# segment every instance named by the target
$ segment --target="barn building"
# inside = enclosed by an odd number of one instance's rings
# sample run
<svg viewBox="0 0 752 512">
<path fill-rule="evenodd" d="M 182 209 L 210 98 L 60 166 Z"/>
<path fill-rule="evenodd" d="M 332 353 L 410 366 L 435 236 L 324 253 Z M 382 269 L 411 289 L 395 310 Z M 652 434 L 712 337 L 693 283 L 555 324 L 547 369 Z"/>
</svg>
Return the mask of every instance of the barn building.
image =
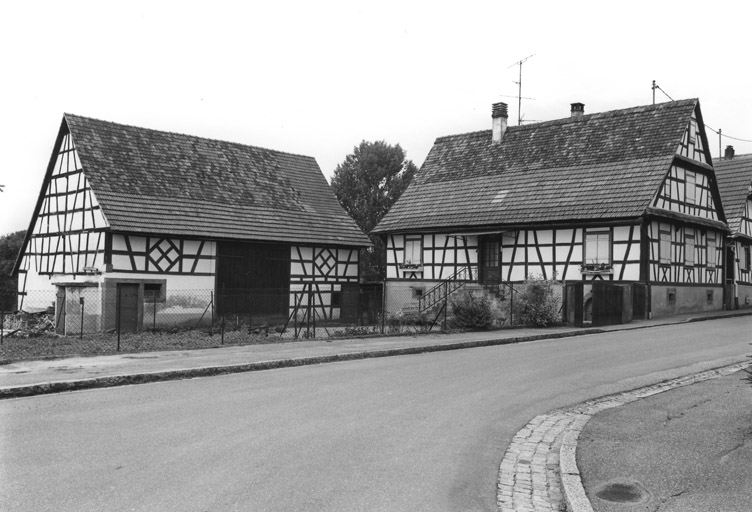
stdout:
<svg viewBox="0 0 752 512">
<path fill-rule="evenodd" d="M 79 333 L 81 309 L 85 303 L 87 330 L 141 330 L 152 306 L 173 297 L 202 293 L 205 301 L 211 296 L 217 313 L 248 313 L 284 320 L 312 301 L 317 313 L 324 318 L 354 317 L 349 297 L 358 295 L 358 251 L 371 243 L 340 206 L 314 158 L 240 144 L 147 129 L 65 114 L 56 140 L 31 222 L 14 270 L 19 277 L 19 309 L 49 306 L 40 290 L 56 290 L 55 319 L 59 333 Z"/>
</svg>

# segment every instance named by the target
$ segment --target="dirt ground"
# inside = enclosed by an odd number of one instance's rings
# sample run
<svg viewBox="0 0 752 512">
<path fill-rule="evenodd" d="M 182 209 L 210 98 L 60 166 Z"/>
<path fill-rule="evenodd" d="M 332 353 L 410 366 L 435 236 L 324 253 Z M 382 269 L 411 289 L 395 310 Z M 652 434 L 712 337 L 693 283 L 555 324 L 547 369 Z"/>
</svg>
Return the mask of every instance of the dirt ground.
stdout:
<svg viewBox="0 0 752 512">
<path fill-rule="evenodd" d="M 577 451 L 578 464 L 586 492 L 596 512 L 648 511 L 677 512 L 752 511 L 752 384 L 747 373 L 742 371 L 729 376 L 677 389 L 600 413 L 591 419 L 581 433 Z"/>
</svg>

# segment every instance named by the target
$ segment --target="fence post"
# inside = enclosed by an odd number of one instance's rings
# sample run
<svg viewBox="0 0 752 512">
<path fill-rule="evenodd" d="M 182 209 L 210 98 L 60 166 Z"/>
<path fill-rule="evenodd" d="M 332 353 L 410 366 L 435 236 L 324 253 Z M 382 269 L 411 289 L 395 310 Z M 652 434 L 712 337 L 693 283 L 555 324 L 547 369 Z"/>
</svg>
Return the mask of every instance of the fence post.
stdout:
<svg viewBox="0 0 752 512">
<path fill-rule="evenodd" d="M 308 297 L 307 308 L 307 313 L 306 334 L 306 338 L 311 338 L 310 328 L 311 330 L 311 311 L 312 289 L 312 285 L 309 285 Z"/>
<path fill-rule="evenodd" d="M 4 344 L 3 343 L 4 335 L 4 319 L 5 315 L 4 310 L 0 310 L 0 345 Z"/>
<path fill-rule="evenodd" d="M 249 292 L 249 304 L 248 309 L 249 315 L 248 334 L 251 335 L 252 331 L 252 309 L 253 311 L 252 302 L 252 296 Z"/>
<path fill-rule="evenodd" d="M 210 336 L 213 336 L 213 327 L 215 319 L 214 302 L 214 298 L 213 289 L 210 293 L 211 309 L 211 319 L 210 332 Z"/>
<path fill-rule="evenodd" d="M 386 281 L 382 281 L 382 296 L 381 319 L 381 334 L 385 334 L 385 328 L 386 306 Z"/>
<path fill-rule="evenodd" d="M 444 283 L 444 311 L 443 330 L 446 331 L 447 329 L 448 302 L 448 298 L 449 294 L 448 289 L 448 283 L 446 280 Z"/>
<path fill-rule="evenodd" d="M 513 326 L 513 312 L 514 294 L 515 292 L 513 284 L 510 283 L 510 327 Z"/>
<path fill-rule="evenodd" d="M 153 331 L 157 330 L 156 329 L 156 316 L 157 302 L 156 298 L 154 298 L 153 303 Z"/>
<path fill-rule="evenodd" d="M 120 346 L 121 324 L 121 315 L 120 311 L 121 307 L 121 289 L 120 285 L 117 285 L 116 304 L 116 320 L 117 342 L 117 352 L 121 351 L 120 350 Z"/>
<path fill-rule="evenodd" d="M 82 339 L 83 334 L 84 320 L 84 310 L 85 304 L 84 297 L 80 297 L 81 312 L 80 327 L 80 334 L 79 339 Z"/>
<path fill-rule="evenodd" d="M 225 325 L 225 320 L 224 313 L 221 318 L 220 326 L 221 330 L 221 345 L 225 344 L 224 343 Z"/>
</svg>

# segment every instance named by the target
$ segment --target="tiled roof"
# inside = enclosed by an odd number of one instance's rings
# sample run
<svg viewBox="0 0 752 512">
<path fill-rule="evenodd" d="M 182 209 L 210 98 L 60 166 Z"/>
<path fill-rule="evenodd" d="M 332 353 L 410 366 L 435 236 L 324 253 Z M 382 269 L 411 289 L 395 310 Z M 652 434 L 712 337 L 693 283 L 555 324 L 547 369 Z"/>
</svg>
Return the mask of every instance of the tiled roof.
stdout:
<svg viewBox="0 0 752 512">
<path fill-rule="evenodd" d="M 66 114 L 64 120 L 70 131 L 84 170 L 112 230 L 170 235 L 300 243 L 364 246 L 371 243 L 339 204 L 314 158 L 234 143 L 146 129 Z"/>
<path fill-rule="evenodd" d="M 373 232 L 375 233 L 420 229 L 452 229 L 464 227 L 478 229 L 495 225 L 518 225 L 629 218 L 643 215 L 667 172 L 698 101 L 691 99 L 520 126 L 509 127 L 500 144 L 493 144 L 490 130 L 438 138 L 414 181 Z"/>
<path fill-rule="evenodd" d="M 738 232 L 746 201 L 749 194 L 749 188 L 752 178 L 752 154 L 747 155 L 737 155 L 729 160 L 720 159 L 715 161 L 714 167 L 723 206 L 731 232 Z"/>
</svg>

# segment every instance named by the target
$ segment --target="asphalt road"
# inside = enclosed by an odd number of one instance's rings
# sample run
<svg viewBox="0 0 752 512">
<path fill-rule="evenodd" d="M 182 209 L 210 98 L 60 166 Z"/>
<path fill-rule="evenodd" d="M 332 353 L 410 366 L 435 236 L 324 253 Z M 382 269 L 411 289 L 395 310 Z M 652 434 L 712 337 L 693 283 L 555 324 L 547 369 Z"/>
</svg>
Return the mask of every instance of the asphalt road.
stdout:
<svg viewBox="0 0 752 512">
<path fill-rule="evenodd" d="M 639 401 L 596 414 L 586 425 L 579 437 L 577 455 L 584 485 L 595 512 L 628 512 L 638 510 L 668 512 L 749 512 L 752 507 L 752 392 L 746 372 L 739 372 L 728 376 L 674 389 Z M 628 490 L 626 494 L 612 492 L 615 487 Z"/>
<path fill-rule="evenodd" d="M 738 318 L 503 346 L 329 364 L 0 401 L 0 509 L 9 511 L 166 510 L 224 511 L 229 510 L 369 510 L 421 511 L 495 510 L 498 467 L 510 438 L 535 415 L 613 392 L 622 391 L 728 363 L 752 352 L 752 318 Z"/>
</svg>

